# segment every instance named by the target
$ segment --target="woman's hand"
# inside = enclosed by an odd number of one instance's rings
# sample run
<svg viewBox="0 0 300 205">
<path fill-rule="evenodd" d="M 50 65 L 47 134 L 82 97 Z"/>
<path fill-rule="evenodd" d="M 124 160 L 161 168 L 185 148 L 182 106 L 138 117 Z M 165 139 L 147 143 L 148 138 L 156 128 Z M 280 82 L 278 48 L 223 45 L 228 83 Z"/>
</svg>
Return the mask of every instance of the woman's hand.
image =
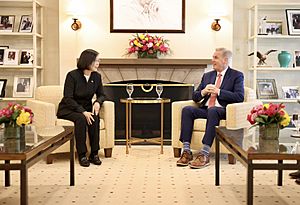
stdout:
<svg viewBox="0 0 300 205">
<path fill-rule="evenodd" d="M 92 124 L 94 120 L 93 115 L 95 115 L 91 112 L 84 111 L 83 113 L 88 123 L 88 125 L 91 125 Z"/>
<path fill-rule="evenodd" d="M 92 112 L 93 113 L 96 115 L 98 115 L 100 111 L 100 103 L 99 102 L 95 102 L 93 105 Z"/>
</svg>

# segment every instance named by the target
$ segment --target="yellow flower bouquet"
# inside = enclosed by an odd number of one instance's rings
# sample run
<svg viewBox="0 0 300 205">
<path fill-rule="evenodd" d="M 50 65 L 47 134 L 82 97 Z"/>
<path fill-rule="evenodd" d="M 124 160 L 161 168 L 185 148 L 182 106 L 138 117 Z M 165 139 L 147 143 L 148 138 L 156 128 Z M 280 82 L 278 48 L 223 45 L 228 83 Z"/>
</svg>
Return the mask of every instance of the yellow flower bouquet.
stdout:
<svg viewBox="0 0 300 205">
<path fill-rule="evenodd" d="M 163 39 L 163 37 L 161 37 L 154 35 L 153 36 L 147 33 L 145 34 L 136 34 L 129 42 L 130 47 L 127 50 L 127 55 L 132 55 L 130 54 L 136 53 L 137 54 L 139 58 L 156 58 L 158 54 L 162 54 L 166 55 L 170 51 L 168 43 L 168 40 Z"/>
<path fill-rule="evenodd" d="M 25 106 L 21 105 L 17 103 L 10 103 L 12 102 L 8 103 L 8 106 L 0 110 L 0 124 L 5 123 L 5 126 L 14 126 L 18 125 L 19 126 L 31 124 L 33 119 L 33 115 L 34 115 L 31 109 Z"/>
</svg>

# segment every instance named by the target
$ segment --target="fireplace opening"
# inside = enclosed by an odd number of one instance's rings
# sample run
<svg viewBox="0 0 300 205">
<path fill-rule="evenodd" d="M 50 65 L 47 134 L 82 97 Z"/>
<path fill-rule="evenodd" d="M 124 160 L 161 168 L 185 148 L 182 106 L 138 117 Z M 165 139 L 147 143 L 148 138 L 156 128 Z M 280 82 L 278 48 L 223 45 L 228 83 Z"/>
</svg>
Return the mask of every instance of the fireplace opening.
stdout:
<svg viewBox="0 0 300 205">
<path fill-rule="evenodd" d="M 171 99 L 171 102 L 164 105 L 164 144 L 171 144 L 171 103 L 174 101 L 188 100 L 192 98 L 192 93 L 194 89 L 194 85 L 192 84 L 181 83 L 169 81 L 155 80 L 131 80 L 129 81 L 123 81 L 104 84 L 104 91 L 107 96 L 107 99 L 113 101 L 115 104 L 115 144 L 124 144 L 126 139 L 125 126 L 125 103 L 120 103 L 120 99 L 124 98 L 128 98 L 126 87 L 127 83 L 132 83 L 134 86 L 132 97 L 158 97 L 156 90 L 156 84 L 160 83 L 163 84 L 163 91 L 161 95 L 162 98 L 167 98 Z M 132 104 L 132 137 L 147 138 L 152 138 L 160 136 L 160 104 Z"/>
</svg>

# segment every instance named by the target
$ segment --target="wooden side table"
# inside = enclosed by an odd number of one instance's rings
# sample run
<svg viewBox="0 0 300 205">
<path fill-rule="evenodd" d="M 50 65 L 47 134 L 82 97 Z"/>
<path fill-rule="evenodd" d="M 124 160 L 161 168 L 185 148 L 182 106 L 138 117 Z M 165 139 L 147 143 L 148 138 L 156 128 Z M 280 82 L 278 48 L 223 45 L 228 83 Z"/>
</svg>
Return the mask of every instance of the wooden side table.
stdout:
<svg viewBox="0 0 300 205">
<path fill-rule="evenodd" d="M 120 99 L 120 102 L 126 104 L 126 154 L 129 154 L 129 147 L 131 147 L 131 144 L 141 142 L 150 142 L 154 143 L 159 144 L 161 145 L 161 149 L 160 153 L 163 154 L 163 138 L 164 118 L 164 104 L 172 102 L 171 101 L 171 100 L 167 98 L 160 98 L 162 99 L 154 98 L 150 98 L 142 97 L 140 98 L 130 98 L 132 99 L 126 98 Z M 146 139 L 135 138 L 131 136 L 131 131 L 132 123 L 131 118 L 132 120 L 132 104 L 159 104 L 161 105 L 160 114 L 161 118 L 160 133 L 160 137 L 156 138 Z"/>
</svg>

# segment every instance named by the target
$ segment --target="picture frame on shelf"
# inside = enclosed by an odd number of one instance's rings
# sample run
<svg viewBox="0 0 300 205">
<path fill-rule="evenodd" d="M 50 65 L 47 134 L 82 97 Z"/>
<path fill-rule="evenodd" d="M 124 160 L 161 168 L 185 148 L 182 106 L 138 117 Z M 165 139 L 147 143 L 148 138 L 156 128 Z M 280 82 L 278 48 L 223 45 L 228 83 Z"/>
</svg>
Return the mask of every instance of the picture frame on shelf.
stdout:
<svg viewBox="0 0 300 205">
<path fill-rule="evenodd" d="M 20 21 L 19 28 L 19 32 L 24 33 L 31 33 L 33 28 L 33 19 L 31 15 L 22 15 Z"/>
<path fill-rule="evenodd" d="M 283 96 L 284 99 L 295 99 L 299 98 L 299 86 L 282 86 Z"/>
<path fill-rule="evenodd" d="M 5 91 L 7 80 L 8 79 L 0 79 L 0 97 L 5 97 Z"/>
<path fill-rule="evenodd" d="M 275 79 L 257 79 L 257 95 L 258 99 L 278 99 L 278 95 L 276 86 Z"/>
<path fill-rule="evenodd" d="M 4 63 L 5 48 L 6 49 L 10 48 L 8 47 L 10 46 L 1 46 L 0 44 L 0 65 L 3 65 Z"/>
<path fill-rule="evenodd" d="M 185 33 L 185 0 L 159 0 L 161 1 L 153 0 L 144 1 L 140 0 L 110 0 L 110 32 L 113 33 L 156 33 Z"/>
<path fill-rule="evenodd" d="M 288 34 L 289 35 L 300 35 L 300 9 L 286 9 L 287 26 Z"/>
<path fill-rule="evenodd" d="M 4 65 L 18 65 L 19 54 L 19 50 L 15 49 L 5 49 L 4 54 Z"/>
<path fill-rule="evenodd" d="M 33 50 L 31 49 L 27 49 L 29 50 L 21 50 L 20 53 L 20 65 L 32 65 L 33 63 Z"/>
<path fill-rule="evenodd" d="M 294 50 L 294 63 L 295 67 L 300 67 L 300 50 L 296 50 L 295 52 Z"/>
<path fill-rule="evenodd" d="M 279 20 L 267 20 L 266 23 L 265 27 L 266 31 L 265 30 L 266 34 L 271 35 L 282 35 L 282 28 L 283 22 Z"/>
<path fill-rule="evenodd" d="M 15 20 L 15 16 L 13 15 L 1 15 L 0 18 L 0 32 L 13 32 Z"/>
<path fill-rule="evenodd" d="M 13 93 L 13 97 L 32 97 L 34 84 L 33 78 L 34 77 L 29 75 L 25 75 L 23 76 L 14 76 Z"/>
</svg>

